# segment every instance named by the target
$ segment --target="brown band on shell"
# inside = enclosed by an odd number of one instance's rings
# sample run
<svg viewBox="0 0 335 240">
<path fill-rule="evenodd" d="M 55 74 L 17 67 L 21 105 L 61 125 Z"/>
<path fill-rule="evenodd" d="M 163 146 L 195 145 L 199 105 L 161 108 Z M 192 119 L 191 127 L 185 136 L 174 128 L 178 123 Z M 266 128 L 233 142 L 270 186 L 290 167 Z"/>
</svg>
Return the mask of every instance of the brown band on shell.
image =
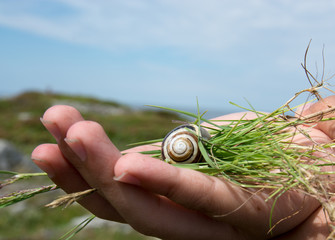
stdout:
<svg viewBox="0 0 335 240">
<path fill-rule="evenodd" d="M 209 135 L 208 132 L 202 128 L 200 133 L 199 131 L 199 127 L 195 125 L 188 124 L 186 125 L 182 125 L 174 129 L 167 134 L 163 141 L 162 146 L 162 159 L 170 163 L 195 163 L 201 161 L 202 157 L 198 145 L 199 132 L 202 136 L 203 131 L 206 131 L 206 139 Z"/>
</svg>

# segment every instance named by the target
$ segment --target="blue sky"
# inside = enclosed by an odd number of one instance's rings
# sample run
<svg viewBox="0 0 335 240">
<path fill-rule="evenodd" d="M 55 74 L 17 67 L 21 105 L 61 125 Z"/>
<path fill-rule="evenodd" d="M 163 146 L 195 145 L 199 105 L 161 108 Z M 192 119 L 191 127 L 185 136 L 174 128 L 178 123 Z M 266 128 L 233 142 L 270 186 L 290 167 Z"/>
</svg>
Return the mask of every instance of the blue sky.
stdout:
<svg viewBox="0 0 335 240">
<path fill-rule="evenodd" d="M 325 48 L 326 77 L 335 73 L 335 2 L 331 0 L 312 1 L 308 0 L 287 1 L 245 0 L 230 1 L 226 0 L 180 0 L 127 0 L 123 1 L 91 0 L 0 0 L 0 76 L 1 82 L 0 95 L 12 95 L 27 90 L 51 90 L 57 92 L 87 95 L 138 106 L 148 104 L 191 109 L 195 109 L 197 96 L 202 110 L 227 112 L 238 110 L 227 103 L 231 101 L 246 106 L 245 98 L 258 110 L 270 111 L 279 106 L 300 90 L 309 86 L 301 65 L 308 42 L 312 39 L 308 58 L 310 71 L 320 76 L 322 71 L 322 49 Z"/>
</svg>

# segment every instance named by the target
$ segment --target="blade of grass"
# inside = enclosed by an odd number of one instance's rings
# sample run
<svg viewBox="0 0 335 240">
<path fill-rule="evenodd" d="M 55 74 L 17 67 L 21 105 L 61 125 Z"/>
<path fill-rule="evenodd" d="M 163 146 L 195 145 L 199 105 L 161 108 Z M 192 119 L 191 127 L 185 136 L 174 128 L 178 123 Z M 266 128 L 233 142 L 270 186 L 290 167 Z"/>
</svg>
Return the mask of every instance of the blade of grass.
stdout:
<svg viewBox="0 0 335 240">
<path fill-rule="evenodd" d="M 53 185 L 44 186 L 36 188 L 23 190 L 16 191 L 4 196 L 0 197 L 0 208 L 3 208 L 12 205 L 30 198 L 35 196 L 36 195 L 54 190 L 58 188 L 55 184 L 51 184 Z"/>
<path fill-rule="evenodd" d="M 58 239 L 60 240 L 70 240 L 72 238 L 82 230 L 96 217 L 95 215 L 91 215 L 91 216 L 87 218 L 79 224 L 73 228 L 71 229 L 65 234 Z"/>
</svg>

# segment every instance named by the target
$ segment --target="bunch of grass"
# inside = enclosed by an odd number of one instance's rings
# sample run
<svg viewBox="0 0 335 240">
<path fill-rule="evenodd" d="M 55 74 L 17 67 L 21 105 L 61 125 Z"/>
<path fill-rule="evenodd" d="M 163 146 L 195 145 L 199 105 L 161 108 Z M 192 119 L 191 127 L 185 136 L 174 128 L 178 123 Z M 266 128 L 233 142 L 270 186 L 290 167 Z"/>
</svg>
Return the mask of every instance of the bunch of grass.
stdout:
<svg viewBox="0 0 335 240">
<path fill-rule="evenodd" d="M 199 163 L 173 164 L 178 167 L 188 168 L 202 172 L 206 174 L 222 178 L 244 188 L 272 189 L 269 199 L 273 197 L 278 197 L 286 191 L 293 189 L 300 189 L 318 198 L 325 206 L 334 194 L 328 190 L 332 178 L 322 178 L 322 176 L 335 174 L 333 171 L 324 171 L 325 167 L 334 166 L 332 148 L 335 147 L 335 143 L 318 144 L 308 135 L 308 129 L 313 127 L 317 122 L 335 120 L 335 118 L 327 118 L 327 116 L 335 111 L 335 107 L 304 117 L 290 117 L 285 114 L 295 109 L 286 104 L 271 113 L 258 112 L 252 108 L 244 109 L 255 114 L 255 119 L 245 120 L 244 115 L 241 119 L 231 120 L 212 121 L 204 118 L 200 115 L 168 108 L 163 108 L 196 118 L 193 124 L 206 123 L 206 128 L 212 136 L 209 140 L 198 136 L 198 145 L 204 160 Z M 295 144 L 293 140 L 300 133 L 313 144 L 306 145 Z M 143 152 L 161 160 L 161 152 L 157 151 Z M 335 217 L 332 212 L 331 219 Z M 164 140 L 160 138 L 157 142 Z"/>
</svg>

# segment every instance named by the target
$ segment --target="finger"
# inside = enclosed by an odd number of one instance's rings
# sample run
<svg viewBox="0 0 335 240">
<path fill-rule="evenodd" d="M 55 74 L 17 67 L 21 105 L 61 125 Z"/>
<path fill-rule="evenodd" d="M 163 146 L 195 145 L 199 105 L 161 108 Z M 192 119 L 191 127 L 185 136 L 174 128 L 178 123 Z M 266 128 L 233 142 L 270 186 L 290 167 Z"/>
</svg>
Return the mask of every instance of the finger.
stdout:
<svg viewBox="0 0 335 240">
<path fill-rule="evenodd" d="M 265 201 L 268 196 L 267 191 L 251 193 L 218 178 L 209 176 L 189 169 L 177 168 L 166 163 L 140 154 L 127 154 L 120 159 L 115 166 L 115 174 L 120 181 L 140 186 L 152 192 L 165 196 L 175 202 L 192 209 L 206 213 L 208 216 L 212 216 L 236 226 L 243 225 L 248 226 L 252 225 L 257 229 L 262 229 L 265 233 L 268 229 L 268 222 L 270 218 L 270 210 L 274 200 Z M 303 194 L 295 193 L 285 194 L 279 198 L 276 204 L 275 210 L 272 215 L 273 222 L 280 220 L 300 210 L 300 213 L 289 219 L 282 225 L 275 229 L 279 232 L 282 231 L 291 224 L 294 226 L 300 223 L 319 206 L 318 202 L 308 197 L 304 198 Z M 305 207 L 301 210 L 302 203 Z"/>
<path fill-rule="evenodd" d="M 68 193 L 76 192 L 91 188 L 88 183 L 84 180 L 75 168 L 69 163 L 68 159 L 76 160 L 80 159 L 78 157 L 67 144 L 64 140 L 68 130 L 72 125 L 83 120 L 83 118 L 79 112 L 73 107 L 61 105 L 57 105 L 48 109 L 44 114 L 41 120 L 43 124 L 47 129 L 55 138 L 58 144 L 60 151 L 58 154 L 52 155 L 46 155 L 36 159 L 42 159 L 47 164 L 53 168 L 54 174 L 52 180 L 65 191 Z M 85 198 L 79 202 L 86 208 L 90 210 L 100 217 L 110 219 L 120 219 L 118 214 L 113 213 L 114 209 L 108 210 L 105 209 L 107 203 L 105 199 L 96 193 L 91 195 L 89 199 Z M 67 181 L 65 180 L 71 176 L 71 181 Z M 46 148 L 40 147 L 46 152 L 47 152 Z M 105 204 L 95 204 L 100 202 Z M 51 157 L 57 155 L 58 157 Z M 109 206 L 107 207 L 111 208 L 113 207 Z"/>
<path fill-rule="evenodd" d="M 330 111 L 329 113 L 323 114 L 321 113 L 328 110 L 335 106 L 335 96 L 330 96 L 315 103 L 311 105 L 305 110 L 303 111 L 302 115 L 306 117 L 308 115 L 320 112 L 320 114 L 319 118 L 315 118 L 315 120 L 321 120 L 320 118 L 324 117 L 325 118 L 330 118 L 335 117 L 335 111 Z M 331 120 L 329 121 L 319 121 L 316 126 L 317 129 L 319 129 L 329 136 L 331 139 L 335 139 L 335 120 Z"/>
<path fill-rule="evenodd" d="M 64 141 L 68 130 L 74 123 L 84 120 L 80 113 L 74 108 L 70 106 L 61 105 L 57 105 L 50 108 L 46 111 L 41 119 L 42 123 L 47 129 L 54 137 L 58 143 L 59 147 L 66 158 L 79 158 L 67 145 Z"/>
<path fill-rule="evenodd" d="M 121 156 L 120 152 L 110 140 L 104 131 L 101 125 L 95 122 L 89 121 L 82 121 L 76 123 L 69 129 L 65 140 L 68 146 L 78 157 L 68 159 L 90 185 L 95 187 L 102 185 L 107 181 L 107 185 L 114 176 L 114 164 Z M 97 174 L 97 176 L 92 177 L 92 175 Z"/>
<path fill-rule="evenodd" d="M 330 235 L 332 229 L 330 225 L 331 220 L 329 219 L 325 213 L 323 208 L 321 207 L 320 207 L 302 224 L 298 227 L 287 233 L 280 236 L 280 237 L 273 239 L 276 240 L 301 240 L 312 239 L 310 240 L 317 239 L 328 239 L 330 238 L 326 238 Z"/>
<path fill-rule="evenodd" d="M 116 162 L 121 156 L 120 152 L 110 140 L 104 131 L 101 125 L 95 122 L 89 121 L 80 121 L 71 126 L 67 133 L 66 142 L 68 146 L 78 157 L 76 158 L 68 158 L 69 161 L 80 174 L 87 183 L 93 188 L 98 189 L 99 194 L 106 198 L 116 210 L 121 205 L 125 204 L 118 198 L 120 186 L 113 180 L 114 174 L 114 166 Z"/>
<path fill-rule="evenodd" d="M 90 188 L 90 187 L 77 171 L 65 160 L 57 145 L 53 144 L 44 144 L 37 147 L 32 153 L 32 159 L 35 163 L 38 166 L 47 173 L 51 180 L 58 186 L 62 188 L 65 192 L 69 193 L 82 191 Z M 93 193 L 83 199 L 78 201 L 80 204 L 97 216 L 101 218 L 106 219 L 122 222 L 124 222 L 123 218 L 110 206 L 109 202 L 104 199 L 97 193 Z"/>
<path fill-rule="evenodd" d="M 119 183 L 121 187 L 117 197 L 122 201 L 123 204 L 118 206 L 118 211 L 133 228 L 146 235 L 158 237 L 161 239 L 181 239 L 185 240 L 220 239 L 247 239 L 242 231 L 227 224 L 215 220 L 199 212 L 185 208 L 175 203 L 164 197 L 148 192 L 142 188 L 126 184 Z M 258 239 L 249 236 L 247 237 L 251 239 Z"/>
<path fill-rule="evenodd" d="M 58 142 L 59 141 L 65 138 L 67 131 L 71 125 L 75 123 L 76 122 L 84 120 L 80 113 L 74 108 L 70 106 L 62 105 L 56 105 L 54 106 L 49 108 L 44 114 L 41 120 L 43 124 L 46 123 L 46 127 L 49 131 L 55 138 Z"/>
<path fill-rule="evenodd" d="M 258 117 L 259 116 L 255 113 L 253 112 L 240 112 L 236 113 L 233 113 L 221 116 L 211 119 L 211 122 L 221 125 L 230 124 L 230 121 L 238 120 L 242 119 L 246 120 L 250 120 Z M 206 122 L 205 121 L 202 125 L 202 126 L 207 127 L 213 127 L 212 125 Z"/>
</svg>

